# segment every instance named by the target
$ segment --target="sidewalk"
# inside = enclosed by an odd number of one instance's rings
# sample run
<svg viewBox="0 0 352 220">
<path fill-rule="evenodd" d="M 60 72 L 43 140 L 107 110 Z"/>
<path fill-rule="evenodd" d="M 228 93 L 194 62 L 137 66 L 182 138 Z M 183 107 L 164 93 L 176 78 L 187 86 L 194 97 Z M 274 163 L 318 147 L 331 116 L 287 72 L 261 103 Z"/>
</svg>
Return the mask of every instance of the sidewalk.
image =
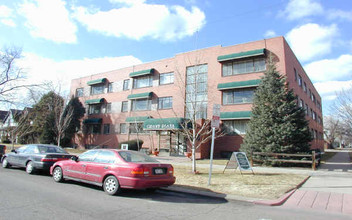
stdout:
<svg viewBox="0 0 352 220">
<path fill-rule="evenodd" d="M 329 212 L 341 213 L 345 214 L 352 215 L 352 165 L 347 151 L 338 151 L 337 154 L 324 164 L 322 164 L 316 172 L 308 169 L 303 169 L 260 167 L 253 167 L 254 172 L 286 173 L 299 174 L 304 174 L 311 177 L 299 188 L 290 192 L 278 199 L 269 201 L 257 200 L 253 198 L 248 198 L 211 192 L 199 191 L 201 190 L 187 189 L 176 185 L 167 188 L 167 190 L 213 197 L 253 202 L 257 204 L 274 205 L 281 205 L 285 208 L 311 209 Z M 158 161 L 176 164 L 182 164 L 191 162 L 189 158 L 181 157 L 157 157 Z M 197 167 L 210 166 L 205 164 L 197 164 Z M 222 165 L 214 165 L 218 167 Z"/>
<path fill-rule="evenodd" d="M 318 171 L 314 172 L 308 180 L 297 190 L 293 193 L 283 205 L 283 207 L 294 208 L 312 209 L 317 210 L 347 214 L 352 215 L 352 163 L 350 162 L 350 158 L 347 151 L 339 151 L 338 153 L 324 164 L 321 165 Z"/>
</svg>

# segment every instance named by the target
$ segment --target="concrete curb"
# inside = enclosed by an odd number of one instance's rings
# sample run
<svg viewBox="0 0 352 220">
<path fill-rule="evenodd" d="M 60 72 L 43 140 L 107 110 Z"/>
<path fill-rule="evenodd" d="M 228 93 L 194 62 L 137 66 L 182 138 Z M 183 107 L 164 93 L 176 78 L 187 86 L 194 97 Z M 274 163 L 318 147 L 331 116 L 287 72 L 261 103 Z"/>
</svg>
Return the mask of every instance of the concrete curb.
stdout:
<svg viewBox="0 0 352 220">
<path fill-rule="evenodd" d="M 274 200 L 261 200 L 255 201 L 252 203 L 257 204 L 271 206 L 279 206 L 286 202 L 289 197 L 299 188 L 311 177 L 309 176 L 307 177 L 293 189 L 285 194 L 279 198 Z"/>
</svg>

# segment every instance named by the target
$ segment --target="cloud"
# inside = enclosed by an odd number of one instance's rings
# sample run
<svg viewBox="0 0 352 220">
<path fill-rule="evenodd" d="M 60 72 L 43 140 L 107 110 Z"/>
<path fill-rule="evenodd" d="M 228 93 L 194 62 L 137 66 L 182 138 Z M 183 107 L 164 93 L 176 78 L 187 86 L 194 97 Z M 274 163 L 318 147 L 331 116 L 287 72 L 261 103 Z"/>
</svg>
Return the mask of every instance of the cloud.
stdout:
<svg viewBox="0 0 352 220">
<path fill-rule="evenodd" d="M 293 29 L 288 33 L 287 32 L 286 38 L 290 44 L 293 50 L 296 55 L 302 62 L 311 60 L 315 58 L 318 58 L 331 52 L 331 49 L 335 40 L 335 38 L 338 34 L 338 29 L 337 25 L 333 24 L 329 26 L 320 26 L 319 24 L 311 23 L 306 24 Z"/>
<path fill-rule="evenodd" d="M 352 80 L 348 80 L 350 81 L 330 81 L 314 83 L 314 87 L 316 88 L 320 95 L 324 96 L 328 96 L 329 95 L 334 94 L 337 92 L 351 88 L 352 84 Z"/>
<path fill-rule="evenodd" d="M 150 4 L 146 4 L 141 1 L 135 0 L 134 3 L 129 5 L 129 7 L 124 7 L 112 9 L 108 11 L 102 11 L 99 9 L 90 9 L 83 7 L 76 7 L 75 9 L 74 17 L 90 31 L 94 31 L 103 34 L 107 36 L 122 37 L 138 40 L 148 37 L 154 39 L 159 39 L 168 41 L 182 38 L 193 35 L 196 31 L 204 26 L 205 22 L 205 14 L 198 8 L 193 6 L 191 10 L 188 10 L 181 6 L 173 6 L 169 7 L 165 5 Z M 114 0 L 114 2 L 120 2 L 118 3 L 128 2 L 125 0 Z"/>
<path fill-rule="evenodd" d="M 304 67 L 307 73 L 312 80 L 315 81 L 321 82 L 337 80 L 352 79 L 352 55 L 346 54 L 347 55 L 342 55 L 336 59 L 325 59 L 313 62 L 308 64 Z"/>
<path fill-rule="evenodd" d="M 142 4 L 147 0 L 109 0 L 110 3 L 120 3 L 128 5 L 131 5 Z"/>
<path fill-rule="evenodd" d="M 352 21 L 352 11 L 346 11 L 335 9 L 331 9 L 333 10 L 329 10 L 327 15 L 328 19 L 333 20 L 335 19 L 344 21 L 344 20 L 348 21 Z"/>
<path fill-rule="evenodd" d="M 19 14 L 23 15 L 27 19 L 25 24 L 30 31 L 30 34 L 34 37 L 41 38 L 53 41 L 57 43 L 76 43 L 77 39 L 76 37 L 77 27 L 72 21 L 70 17 L 69 12 L 66 8 L 66 4 L 65 1 L 59 0 L 25 0 L 24 3 L 19 5 Z"/>
<path fill-rule="evenodd" d="M 132 56 L 114 57 L 86 58 L 79 60 L 68 60 L 59 62 L 52 59 L 42 57 L 32 53 L 25 52 L 20 60 L 18 60 L 18 65 L 23 69 L 27 76 L 27 82 L 33 84 L 37 84 L 46 81 L 50 81 L 64 86 L 66 87 L 62 89 L 69 91 L 70 84 L 72 79 L 90 75 L 109 71 L 143 63 L 137 58 Z"/>
<path fill-rule="evenodd" d="M 279 12 L 279 16 L 284 17 L 289 20 L 295 20 L 310 16 L 319 15 L 323 13 L 324 11 L 323 7 L 317 2 L 313 0 L 290 0 L 285 9 L 285 10 Z"/>
<path fill-rule="evenodd" d="M 277 36 L 276 32 L 272 30 L 269 30 L 265 32 L 264 36 L 265 38 L 269 38 Z"/>
<path fill-rule="evenodd" d="M 14 17 L 13 14 L 13 10 L 10 8 L 4 5 L 0 5 L 0 22 L 5 25 L 13 27 L 17 26 L 16 25 L 16 24 L 12 18 Z"/>
</svg>

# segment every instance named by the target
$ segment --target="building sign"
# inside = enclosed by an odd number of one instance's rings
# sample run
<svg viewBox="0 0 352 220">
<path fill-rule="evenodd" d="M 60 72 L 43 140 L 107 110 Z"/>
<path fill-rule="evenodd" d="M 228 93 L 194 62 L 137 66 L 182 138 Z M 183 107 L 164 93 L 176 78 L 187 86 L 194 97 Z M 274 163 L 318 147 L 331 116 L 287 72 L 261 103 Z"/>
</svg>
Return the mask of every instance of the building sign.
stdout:
<svg viewBox="0 0 352 220">
<path fill-rule="evenodd" d="M 145 128 L 147 130 L 169 130 L 180 129 L 174 125 L 176 124 L 168 123 L 170 124 L 154 124 L 146 125 Z"/>
</svg>

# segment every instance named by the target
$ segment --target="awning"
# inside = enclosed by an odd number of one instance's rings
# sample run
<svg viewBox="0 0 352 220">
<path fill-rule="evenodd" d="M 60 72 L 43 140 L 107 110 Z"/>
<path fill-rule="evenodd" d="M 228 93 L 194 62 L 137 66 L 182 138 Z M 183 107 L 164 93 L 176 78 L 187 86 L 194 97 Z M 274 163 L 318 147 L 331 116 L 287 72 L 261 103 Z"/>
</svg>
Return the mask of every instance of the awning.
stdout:
<svg viewBox="0 0 352 220">
<path fill-rule="evenodd" d="M 85 104 L 99 104 L 104 102 L 106 100 L 103 98 L 99 98 L 101 99 L 95 99 L 87 100 L 86 99 Z"/>
<path fill-rule="evenodd" d="M 154 69 L 153 68 L 151 69 L 143 70 L 135 72 L 130 73 L 129 75 L 131 78 L 140 76 L 149 75 L 154 73 Z"/>
<path fill-rule="evenodd" d="M 259 79 L 255 80 L 253 80 L 243 81 L 236 82 L 222 83 L 218 84 L 217 89 L 219 90 L 223 90 L 239 88 L 255 87 L 258 86 L 261 80 Z"/>
<path fill-rule="evenodd" d="M 220 115 L 220 120 L 225 120 L 242 119 L 250 119 L 251 115 L 251 111 L 240 111 L 238 112 L 221 112 Z"/>
<path fill-rule="evenodd" d="M 130 123 L 141 122 L 147 121 L 145 120 L 152 118 L 149 116 L 140 116 L 138 117 L 128 117 L 126 118 L 126 122 Z"/>
<path fill-rule="evenodd" d="M 143 129 L 146 130 L 179 130 L 183 129 L 182 124 L 186 123 L 184 118 L 160 118 L 158 119 L 149 119 L 144 122 L 144 126 Z"/>
<path fill-rule="evenodd" d="M 102 118 L 89 118 L 91 119 L 86 119 L 82 122 L 85 124 L 101 124 L 102 122 Z"/>
<path fill-rule="evenodd" d="M 145 93 L 132 94 L 128 95 L 128 97 L 126 98 L 131 99 L 139 99 L 148 98 L 152 97 L 153 93 L 154 92 L 147 92 Z"/>
<path fill-rule="evenodd" d="M 264 49 L 260 49 L 248 51 L 237 53 L 236 53 L 225 55 L 218 56 L 217 60 L 220 62 L 224 61 L 237 59 L 249 57 L 256 56 L 264 55 L 265 53 L 265 49 L 263 48 Z"/>
<path fill-rule="evenodd" d="M 102 78 L 100 79 L 92 80 L 87 82 L 87 85 L 93 85 L 98 84 L 105 83 L 107 79 L 106 78 Z"/>
</svg>

